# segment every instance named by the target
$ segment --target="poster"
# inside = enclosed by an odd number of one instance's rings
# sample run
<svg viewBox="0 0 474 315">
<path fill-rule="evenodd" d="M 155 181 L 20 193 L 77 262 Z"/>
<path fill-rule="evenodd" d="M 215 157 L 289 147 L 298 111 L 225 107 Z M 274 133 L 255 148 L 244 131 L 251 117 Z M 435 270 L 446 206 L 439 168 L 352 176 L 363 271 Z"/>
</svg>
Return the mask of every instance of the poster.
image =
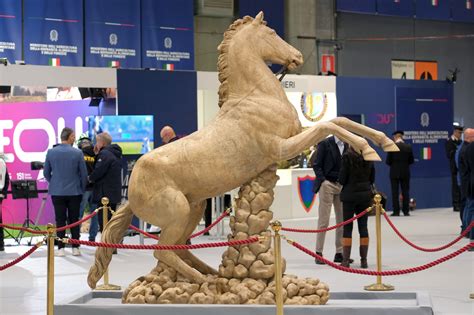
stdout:
<svg viewBox="0 0 474 315">
<path fill-rule="evenodd" d="M 414 61 L 400 60 L 392 60 L 391 63 L 392 75 L 392 79 L 414 79 L 415 77 L 415 65 Z"/>
<path fill-rule="evenodd" d="M 416 61 L 415 64 L 415 78 L 418 80 L 437 80 L 438 78 L 438 66 L 436 61 Z"/>
<path fill-rule="evenodd" d="M 38 189 L 47 189 L 47 183 L 44 178 L 42 171 L 31 170 L 31 161 L 44 161 L 47 150 L 57 143 L 61 130 L 66 126 L 74 128 L 77 136 L 87 129 L 85 117 L 97 114 L 97 108 L 89 107 L 89 99 L 80 101 L 65 101 L 30 103 L 0 103 L 0 152 L 5 152 L 7 161 L 7 167 L 12 180 L 25 180 L 29 179 L 36 180 Z M 10 194 L 2 204 L 3 222 L 7 224 L 22 224 L 26 216 L 26 199 L 13 200 Z M 30 217 L 34 222 L 42 205 L 42 197 L 47 198 L 38 222 L 39 226 L 55 222 L 54 211 L 49 197 L 45 194 L 40 194 L 38 198 L 29 200 L 30 212 Z"/>
<path fill-rule="evenodd" d="M 83 6 L 81 0 L 24 0 L 24 56 L 26 64 L 46 65 L 57 66 L 83 66 Z"/>
<path fill-rule="evenodd" d="M 15 63 L 15 60 L 21 60 L 21 40 L 22 26 L 21 1 L 15 0 L 0 0 L 0 58 L 7 58 L 10 63 Z"/>
</svg>

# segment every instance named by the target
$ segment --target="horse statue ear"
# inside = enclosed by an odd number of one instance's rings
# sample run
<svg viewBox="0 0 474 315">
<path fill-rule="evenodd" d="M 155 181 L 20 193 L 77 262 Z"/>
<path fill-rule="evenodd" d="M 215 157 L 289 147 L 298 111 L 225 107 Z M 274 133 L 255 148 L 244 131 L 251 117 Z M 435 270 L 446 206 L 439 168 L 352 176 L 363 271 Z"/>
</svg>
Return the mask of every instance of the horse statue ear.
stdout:
<svg viewBox="0 0 474 315">
<path fill-rule="evenodd" d="M 258 25 L 258 24 L 262 24 L 263 22 L 264 15 L 263 11 L 260 11 L 255 18 L 253 22 L 253 24 Z"/>
</svg>

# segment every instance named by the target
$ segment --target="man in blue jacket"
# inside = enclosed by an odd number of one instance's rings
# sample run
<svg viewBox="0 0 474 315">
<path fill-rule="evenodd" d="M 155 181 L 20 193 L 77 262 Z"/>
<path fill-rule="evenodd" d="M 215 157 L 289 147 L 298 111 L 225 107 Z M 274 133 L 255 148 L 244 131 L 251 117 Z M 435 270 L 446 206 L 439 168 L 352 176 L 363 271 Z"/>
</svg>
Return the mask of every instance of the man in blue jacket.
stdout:
<svg viewBox="0 0 474 315">
<path fill-rule="evenodd" d="M 79 219 L 80 205 L 87 181 L 87 170 L 84 161 L 83 153 L 79 150 L 72 147 L 75 140 L 75 134 L 72 129 L 66 127 L 60 132 L 61 144 L 54 147 L 47 152 L 43 173 L 45 178 L 49 183 L 49 192 L 54 206 L 56 219 L 56 226 L 60 227 L 77 222 Z M 80 239 L 80 226 L 71 228 L 71 235 L 73 239 Z M 64 243 L 59 242 L 57 256 L 61 257 L 65 256 Z M 81 256 L 79 245 L 73 245 L 73 256 Z M 60 238 L 65 238 L 65 231 L 58 231 L 56 235 Z"/>
<path fill-rule="evenodd" d="M 109 133 L 104 132 L 96 135 L 96 144 L 94 150 L 97 155 L 93 172 L 89 176 L 89 180 L 94 184 L 93 189 L 93 202 L 101 206 L 101 198 L 105 197 L 109 198 L 109 205 L 114 212 L 117 206 L 121 201 L 121 189 L 122 185 L 121 178 L 122 165 L 121 161 L 122 157 L 122 149 L 117 145 L 112 143 L 112 138 Z M 101 232 L 103 228 L 103 218 L 102 213 L 100 210 L 98 215 L 100 230 Z M 108 213 L 109 219 L 111 218 L 111 213 Z"/>
</svg>

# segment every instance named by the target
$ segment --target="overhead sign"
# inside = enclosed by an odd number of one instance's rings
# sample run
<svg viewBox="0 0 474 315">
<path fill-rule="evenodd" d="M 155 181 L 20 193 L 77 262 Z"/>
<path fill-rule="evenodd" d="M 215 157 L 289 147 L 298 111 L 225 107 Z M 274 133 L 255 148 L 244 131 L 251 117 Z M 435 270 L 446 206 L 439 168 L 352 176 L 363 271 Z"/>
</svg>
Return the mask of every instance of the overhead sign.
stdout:
<svg viewBox="0 0 474 315">
<path fill-rule="evenodd" d="M 396 60 L 392 60 L 391 62 L 392 74 L 392 79 L 415 79 L 415 65 L 414 61 Z"/>
<path fill-rule="evenodd" d="M 438 78 L 438 66 L 436 61 L 416 61 L 415 66 L 415 76 L 417 80 L 437 80 Z"/>
<path fill-rule="evenodd" d="M 330 70 L 333 73 L 335 73 L 335 56 L 332 54 L 323 54 L 322 56 L 322 60 L 321 62 L 322 66 L 321 68 L 323 73 L 327 74 Z"/>
<path fill-rule="evenodd" d="M 71 66 L 83 66 L 83 5 L 81 0 L 24 0 L 24 59 L 27 64 L 47 65 L 58 66 L 62 65 Z"/>
<path fill-rule="evenodd" d="M 141 68 L 140 58 L 141 54 L 140 43 L 140 1 L 132 0 L 85 0 L 85 29 L 86 33 L 85 38 L 86 43 L 85 48 L 86 66 L 103 67 L 130 68 Z"/>
<path fill-rule="evenodd" d="M 21 46 L 22 18 L 21 1 L 15 0 L 0 0 L 0 58 L 7 58 L 10 63 L 14 63 L 15 60 L 21 60 Z"/>
</svg>

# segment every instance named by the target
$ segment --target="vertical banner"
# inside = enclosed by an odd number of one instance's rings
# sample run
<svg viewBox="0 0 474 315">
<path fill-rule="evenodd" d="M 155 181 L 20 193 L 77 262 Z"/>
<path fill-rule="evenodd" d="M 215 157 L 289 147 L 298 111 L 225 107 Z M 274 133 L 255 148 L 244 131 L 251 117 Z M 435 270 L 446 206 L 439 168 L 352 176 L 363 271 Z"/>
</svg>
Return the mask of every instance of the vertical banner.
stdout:
<svg viewBox="0 0 474 315">
<path fill-rule="evenodd" d="M 142 15 L 142 68 L 157 68 L 167 70 L 194 70 L 194 27 L 193 2 L 186 0 L 176 0 L 172 1 L 162 0 L 142 0 L 142 5 L 141 9 Z"/>
<path fill-rule="evenodd" d="M 399 60 L 392 60 L 391 63 L 392 75 L 392 79 L 415 79 L 415 62 L 413 61 Z"/>
<path fill-rule="evenodd" d="M 436 61 L 416 61 L 415 64 L 415 78 L 418 80 L 437 80 L 438 78 L 438 66 Z"/>
<path fill-rule="evenodd" d="M 141 68 L 140 55 L 140 1 L 134 0 L 85 0 L 85 46 L 86 66 L 101 67 L 132 68 Z"/>
<path fill-rule="evenodd" d="M 60 66 L 83 66 L 83 9 L 82 0 L 24 0 L 24 51 L 25 63 L 30 64 Z"/>
<path fill-rule="evenodd" d="M 321 64 L 322 62 L 321 68 L 323 73 L 326 74 L 330 71 L 333 73 L 336 73 L 335 68 L 335 55 L 331 54 L 323 54 L 322 57 Z"/>
<path fill-rule="evenodd" d="M 7 58 L 10 63 L 14 63 L 15 60 L 21 60 L 21 36 L 22 18 L 21 1 L 15 0 L 0 0 L 0 58 Z"/>
<path fill-rule="evenodd" d="M 413 177 L 435 177 L 450 176 L 450 171 L 446 160 L 445 147 L 445 142 L 452 128 L 453 114 L 453 100 L 452 89 L 446 88 L 408 88 L 396 87 L 396 129 L 405 131 L 404 140 L 412 146 L 415 159 L 415 163 L 411 168 Z"/>
</svg>

